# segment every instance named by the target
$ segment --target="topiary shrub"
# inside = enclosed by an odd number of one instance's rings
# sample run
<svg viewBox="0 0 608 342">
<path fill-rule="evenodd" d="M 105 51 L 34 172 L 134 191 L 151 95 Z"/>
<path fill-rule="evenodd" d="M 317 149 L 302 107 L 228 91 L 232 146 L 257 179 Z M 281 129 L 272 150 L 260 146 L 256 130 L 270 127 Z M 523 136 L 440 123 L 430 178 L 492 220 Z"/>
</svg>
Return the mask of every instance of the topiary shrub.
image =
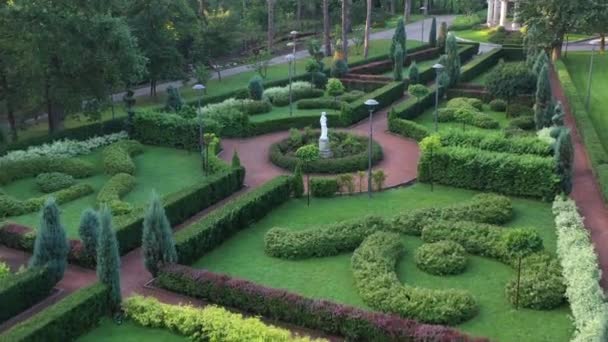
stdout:
<svg viewBox="0 0 608 342">
<path fill-rule="evenodd" d="M 466 253 L 465 249 L 458 243 L 451 241 L 437 241 L 439 242 L 424 244 L 417 249 L 414 255 L 414 260 L 417 266 L 422 270 L 435 275 L 449 275 L 462 273 L 465 269 L 467 264 Z"/>
<path fill-rule="evenodd" d="M 118 215 L 123 215 L 130 212 L 134 209 L 130 203 L 121 201 L 122 197 L 130 192 L 136 186 L 136 178 L 126 173 L 118 173 L 110 178 L 103 186 L 99 192 L 97 198 L 98 207 L 105 205 L 109 206 L 113 214 Z"/>
<path fill-rule="evenodd" d="M 527 67 L 524 62 L 512 63 L 504 63 L 502 60 L 498 65 L 489 72 L 486 78 L 486 87 L 492 96 L 510 101 L 520 95 L 526 95 L 533 94 L 536 88 L 536 78 L 532 72 Z"/>
<path fill-rule="evenodd" d="M 135 165 L 131 157 L 132 156 L 143 152 L 143 146 L 138 141 L 132 140 L 123 140 L 106 147 L 102 153 L 102 158 L 105 172 L 110 175 L 114 175 L 120 173 L 135 174 Z"/>
<path fill-rule="evenodd" d="M 523 130 L 534 130 L 535 128 L 535 121 L 533 116 L 520 116 L 522 117 L 517 117 L 509 121 L 509 127 L 522 129 Z"/>
<path fill-rule="evenodd" d="M 520 103 L 512 103 L 507 106 L 506 111 L 506 116 L 510 118 L 514 118 L 522 116 L 533 116 L 534 114 L 534 110 L 530 107 Z"/>
<path fill-rule="evenodd" d="M 73 176 L 64 173 L 56 172 L 52 172 L 50 173 L 42 173 L 37 176 L 35 181 L 37 186 L 41 191 L 45 193 L 49 193 L 57 191 L 63 189 L 65 189 L 75 184 Z"/>
<path fill-rule="evenodd" d="M 339 189 L 337 180 L 334 178 L 312 178 L 310 182 L 311 192 L 312 197 L 333 197 L 337 193 Z"/>
<path fill-rule="evenodd" d="M 457 97 L 449 100 L 446 105 L 446 108 L 463 109 L 467 109 L 480 111 L 483 110 L 483 102 L 479 99 L 475 98 L 463 97 Z"/>
<path fill-rule="evenodd" d="M 259 101 L 262 100 L 263 95 L 264 91 L 263 80 L 258 76 L 254 76 L 249 82 L 248 88 L 249 92 L 249 95 L 251 99 Z"/>
<path fill-rule="evenodd" d="M 497 112 L 505 112 L 507 108 L 507 102 L 501 99 L 493 99 L 489 104 L 491 110 Z"/>
</svg>

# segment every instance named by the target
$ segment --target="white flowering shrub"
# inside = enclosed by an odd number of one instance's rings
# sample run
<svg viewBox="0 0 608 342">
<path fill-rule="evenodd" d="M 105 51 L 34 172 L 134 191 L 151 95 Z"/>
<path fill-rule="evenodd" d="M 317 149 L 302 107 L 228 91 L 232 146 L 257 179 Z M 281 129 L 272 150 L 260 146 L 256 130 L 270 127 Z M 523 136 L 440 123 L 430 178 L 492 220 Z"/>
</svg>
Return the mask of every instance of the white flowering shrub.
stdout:
<svg viewBox="0 0 608 342">
<path fill-rule="evenodd" d="M 590 241 L 589 234 L 583 223 L 583 219 L 579 214 L 573 200 L 557 197 L 553 204 L 553 210 L 557 232 L 557 254 L 563 269 L 563 275 L 567 286 L 566 295 L 569 301 L 576 330 L 571 340 L 575 342 L 603 342 L 608 341 L 608 305 L 603 291 L 599 284 L 601 273 L 598 264 L 597 256 Z"/>
<path fill-rule="evenodd" d="M 551 131 L 552 131 L 554 127 L 545 127 L 540 130 L 536 132 L 538 139 L 544 141 L 551 145 L 555 142 L 555 138 L 551 137 Z"/>
<path fill-rule="evenodd" d="M 274 102 L 274 99 L 278 97 L 284 97 L 289 96 L 289 85 L 281 87 L 275 87 L 267 88 L 264 92 L 264 97 L 268 98 L 270 101 Z M 292 83 L 292 92 L 296 92 L 302 90 L 307 90 L 313 88 L 312 84 L 310 82 L 302 81 L 296 81 Z"/>
<path fill-rule="evenodd" d="M 69 140 L 68 139 L 56 141 L 51 143 L 37 146 L 32 146 L 25 150 L 21 150 L 11 151 L 4 156 L 0 158 L 0 163 L 11 161 L 19 161 L 43 156 L 48 157 L 72 157 L 87 154 L 100 147 L 108 145 L 120 140 L 127 139 L 129 135 L 123 131 L 121 132 L 92 138 L 83 141 Z"/>
<path fill-rule="evenodd" d="M 230 110 L 235 109 L 241 111 L 242 106 L 246 106 L 255 101 L 249 99 L 245 99 L 241 100 L 241 99 L 230 98 L 221 102 L 207 105 L 197 111 L 199 115 L 202 113 L 202 115 L 206 116 L 211 113 L 223 113 Z"/>
</svg>

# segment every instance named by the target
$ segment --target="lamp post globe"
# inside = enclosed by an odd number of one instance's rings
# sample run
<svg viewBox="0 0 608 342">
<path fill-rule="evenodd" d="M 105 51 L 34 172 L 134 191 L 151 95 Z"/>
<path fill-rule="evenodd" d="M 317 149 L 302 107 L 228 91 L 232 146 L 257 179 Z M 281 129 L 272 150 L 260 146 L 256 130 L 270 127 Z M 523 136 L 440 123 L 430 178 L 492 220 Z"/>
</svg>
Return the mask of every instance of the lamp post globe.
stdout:
<svg viewBox="0 0 608 342">
<path fill-rule="evenodd" d="M 378 101 L 374 99 L 368 99 L 363 103 L 367 106 L 369 113 L 369 129 L 368 152 L 368 197 L 371 198 L 372 196 L 372 150 L 373 128 L 373 112 L 375 108 L 379 105 Z"/>
</svg>

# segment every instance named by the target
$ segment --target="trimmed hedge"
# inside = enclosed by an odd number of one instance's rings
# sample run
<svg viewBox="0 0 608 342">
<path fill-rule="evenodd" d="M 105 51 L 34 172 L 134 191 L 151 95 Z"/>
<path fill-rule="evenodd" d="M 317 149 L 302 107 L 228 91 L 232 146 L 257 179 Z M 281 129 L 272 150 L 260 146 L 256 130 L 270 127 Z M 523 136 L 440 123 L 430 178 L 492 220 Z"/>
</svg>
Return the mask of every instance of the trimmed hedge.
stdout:
<svg viewBox="0 0 608 342">
<path fill-rule="evenodd" d="M 426 323 L 454 325 L 468 320 L 476 315 L 478 310 L 477 304 L 472 296 L 466 291 L 453 289 L 445 290 L 430 289 L 414 287 L 401 283 L 395 272 L 395 266 L 403 248 L 400 236 L 394 233 L 378 232 L 366 238 L 362 244 L 355 251 L 351 259 L 355 285 L 364 302 L 374 308 L 385 312 L 396 313 L 403 317 L 417 320 Z"/>
<path fill-rule="evenodd" d="M 299 116 L 287 117 L 271 120 L 259 122 L 251 122 L 249 128 L 249 135 L 252 136 L 260 135 L 273 132 L 288 130 L 292 128 L 300 128 L 311 127 L 318 128 L 320 127 L 319 116 L 316 115 L 312 116 Z M 343 127 L 346 126 L 342 123 L 340 115 L 332 114 L 327 114 L 327 118 L 333 127 Z"/>
<path fill-rule="evenodd" d="M 180 263 L 192 263 L 228 238 L 236 232 L 245 228 L 250 224 L 260 219 L 277 206 L 287 201 L 291 194 L 292 178 L 287 176 L 279 176 L 253 191 L 242 196 L 218 209 L 201 219 L 175 233 L 176 247 Z"/>
<path fill-rule="evenodd" d="M 414 255 L 414 260 L 418 268 L 428 273 L 435 275 L 450 275 L 462 273 L 465 269 L 467 264 L 466 250 L 459 244 L 452 241 L 439 241 L 437 242 L 424 244 L 417 248 Z"/>
<path fill-rule="evenodd" d="M 93 193 L 95 191 L 90 184 L 81 183 L 62 190 L 57 191 L 53 193 L 39 197 L 30 198 L 23 201 L 7 195 L 0 195 L 0 217 L 4 217 L 17 216 L 33 212 L 40 210 L 49 196 L 53 196 L 58 204 L 66 203 Z"/>
<path fill-rule="evenodd" d="M 97 203 L 100 207 L 105 204 L 109 206 L 113 215 L 123 215 L 130 212 L 134 209 L 130 203 L 121 201 L 121 197 L 127 194 L 135 187 L 136 183 L 135 177 L 126 173 L 117 173 L 108 180 L 102 187 L 97 196 Z"/>
<path fill-rule="evenodd" d="M 40 191 L 45 193 L 49 193 L 67 188 L 75 184 L 74 178 L 70 175 L 58 172 L 52 172 L 50 173 L 45 173 L 39 174 L 36 178 L 36 184 Z"/>
<path fill-rule="evenodd" d="M 332 98 L 326 97 L 321 98 L 311 99 L 304 99 L 297 102 L 297 109 L 328 109 L 341 110 L 342 107 L 346 102 Z"/>
<path fill-rule="evenodd" d="M 22 273 L 10 274 L 4 278 L 0 279 L 0 303 L 2 303 L 2 310 L 0 310 L 0 324 L 25 310 L 47 297 L 55 285 L 53 278 L 47 268 L 29 268 Z"/>
<path fill-rule="evenodd" d="M 415 98 L 410 98 L 400 103 L 393 107 L 395 114 L 397 118 L 406 119 L 410 120 L 416 118 L 422 114 L 428 108 L 434 105 L 435 101 L 436 93 L 438 89 L 437 85 L 434 84 L 429 87 L 429 94 L 421 98 L 419 101 Z M 442 88 L 438 90 L 440 91 L 439 96 L 441 98 L 444 92 L 444 88 Z"/>
<path fill-rule="evenodd" d="M 110 145 L 105 148 L 102 153 L 103 166 L 106 173 L 110 175 L 115 175 L 119 173 L 126 173 L 132 175 L 135 173 L 135 165 L 131 157 L 132 156 L 139 154 L 143 152 L 143 145 L 139 142 L 135 140 L 123 140 Z"/>
<path fill-rule="evenodd" d="M 538 197 L 547 200 L 552 199 L 559 190 L 559 179 L 555 173 L 555 163 L 553 158 L 530 155 L 519 155 L 486 151 L 474 148 L 454 147 L 441 147 L 431 152 L 427 150 L 422 152 L 418 167 L 419 181 L 424 182 L 431 182 L 458 187 L 518 196 Z"/>
<path fill-rule="evenodd" d="M 94 166 L 90 163 L 81 159 L 73 158 L 36 157 L 31 159 L 16 161 L 9 161 L 0 163 L 0 185 L 4 185 L 20 179 L 29 178 L 34 177 L 41 173 L 58 172 L 70 175 L 77 179 L 86 178 L 94 174 L 95 170 Z"/>
<path fill-rule="evenodd" d="M 599 137 L 594 124 L 589 114 L 586 110 L 578 91 L 563 61 L 559 60 L 554 63 L 556 71 L 565 95 L 568 101 L 566 108 L 570 110 L 575 119 L 577 129 L 581 136 L 586 150 L 592 166 L 593 172 L 600 186 L 605 202 L 608 201 L 608 153 L 605 149 Z"/>
<path fill-rule="evenodd" d="M 162 146 L 193 151 L 199 149 L 199 126 L 196 120 L 187 119 L 175 114 L 145 111 L 146 112 L 137 112 L 134 116 L 134 128 L 132 138 L 144 144 L 149 145 Z M 205 132 L 212 132 L 218 134 L 217 128 L 212 128 L 206 127 Z"/>
<path fill-rule="evenodd" d="M 548 157 L 553 155 L 553 150 L 549 144 L 535 137 L 516 137 L 506 138 L 502 133 L 487 133 L 475 131 L 448 130 L 440 134 L 442 145 L 451 146 L 457 146 L 471 148 L 477 148 L 489 151 L 519 154 L 530 154 Z"/>
<path fill-rule="evenodd" d="M 167 265 L 161 268 L 156 284 L 165 289 L 215 303 L 219 305 L 236 308 L 257 315 L 263 316 L 271 320 L 275 320 L 343 336 L 350 341 L 392 341 L 427 340 L 432 338 L 436 340 L 465 342 L 470 341 L 489 341 L 482 338 L 472 338 L 449 327 L 423 324 L 391 315 L 366 311 L 328 301 L 308 298 L 282 290 L 269 288 L 244 280 L 179 265 Z"/>
<path fill-rule="evenodd" d="M 101 283 L 97 283 L 91 286 L 81 289 L 64 298 L 60 301 L 14 326 L 0 336 L 1 341 L 20 341 L 24 342 L 33 341 L 68 341 L 76 339 L 96 326 L 102 316 L 109 312 L 109 288 Z"/>
<path fill-rule="evenodd" d="M 461 83 L 465 83 L 470 81 L 474 79 L 490 69 L 497 64 L 500 59 L 503 55 L 503 48 L 496 48 L 480 56 L 476 57 L 468 63 L 462 66 L 461 70 L 460 79 L 459 79 Z"/>
<path fill-rule="evenodd" d="M 362 120 L 370 114 L 367 107 L 364 103 L 368 98 L 373 98 L 379 102 L 380 104 L 376 110 L 386 107 L 398 100 L 403 96 L 406 89 L 404 82 L 392 82 L 382 87 L 351 103 L 342 107 L 341 115 L 340 119 L 342 124 L 346 126 L 350 125 Z"/>
<path fill-rule="evenodd" d="M 337 180 L 334 178 L 315 178 L 310 179 L 310 183 L 311 189 L 310 189 L 312 197 L 332 197 L 338 192 L 339 188 Z"/>
<path fill-rule="evenodd" d="M 389 131 L 402 136 L 413 139 L 417 141 L 420 141 L 431 134 L 430 130 L 424 126 L 413 121 L 402 119 L 396 117 L 394 118 L 390 118 L 388 122 Z"/>
</svg>

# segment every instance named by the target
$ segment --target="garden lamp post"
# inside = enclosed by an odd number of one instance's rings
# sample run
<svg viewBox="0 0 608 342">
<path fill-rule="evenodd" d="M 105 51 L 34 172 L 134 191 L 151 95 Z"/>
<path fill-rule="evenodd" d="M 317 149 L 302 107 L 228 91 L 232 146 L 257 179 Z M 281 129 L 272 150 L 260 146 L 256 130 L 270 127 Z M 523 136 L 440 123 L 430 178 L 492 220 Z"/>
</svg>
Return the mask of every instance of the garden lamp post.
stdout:
<svg viewBox="0 0 608 342">
<path fill-rule="evenodd" d="M 373 116 L 373 112 L 375 108 L 379 103 L 374 99 L 368 99 L 363 103 L 368 107 L 369 115 L 369 130 L 368 153 L 368 195 L 370 199 L 372 196 L 372 149 L 373 127 L 373 121 L 372 123 Z"/>
<path fill-rule="evenodd" d="M 423 19 L 421 21 L 421 42 L 424 43 L 424 30 L 425 14 L 426 8 L 425 6 L 421 6 L 420 9 L 423 15 Z"/>
<path fill-rule="evenodd" d="M 295 59 L 295 55 L 291 54 L 289 54 L 284 58 L 286 58 L 289 64 L 288 68 L 289 78 L 289 111 L 291 117 L 293 113 L 292 92 L 292 63 L 293 63 Z"/>
<path fill-rule="evenodd" d="M 198 116 L 199 134 L 199 145 L 201 156 L 202 159 L 203 157 L 203 132 L 202 111 L 202 98 L 205 87 L 204 85 L 200 84 L 196 84 L 191 88 L 194 90 L 198 92 L 199 92 L 198 104 L 199 118 Z"/>
<path fill-rule="evenodd" d="M 597 40 L 593 40 L 588 43 L 592 46 L 592 50 L 590 58 L 588 78 L 587 91 L 585 104 L 587 112 L 588 111 L 590 110 L 590 102 L 591 90 L 592 76 L 594 60 L 595 50 L 597 42 Z"/>
<path fill-rule="evenodd" d="M 433 69 L 435 69 L 436 73 L 436 85 L 437 89 L 436 90 L 435 103 L 434 120 L 435 132 L 439 131 L 438 130 L 438 110 L 439 94 L 441 86 L 440 83 L 440 76 L 443 71 L 444 67 L 442 64 L 436 63 L 438 64 L 433 65 Z"/>
<path fill-rule="evenodd" d="M 291 44 L 293 49 L 292 55 L 293 53 L 295 59 L 296 54 L 296 38 L 299 32 L 295 30 L 294 30 L 290 32 L 290 35 L 292 36 L 292 40 Z M 297 74 L 296 69 L 296 63 L 294 63 L 293 66 L 293 72 L 294 76 Z"/>
</svg>

